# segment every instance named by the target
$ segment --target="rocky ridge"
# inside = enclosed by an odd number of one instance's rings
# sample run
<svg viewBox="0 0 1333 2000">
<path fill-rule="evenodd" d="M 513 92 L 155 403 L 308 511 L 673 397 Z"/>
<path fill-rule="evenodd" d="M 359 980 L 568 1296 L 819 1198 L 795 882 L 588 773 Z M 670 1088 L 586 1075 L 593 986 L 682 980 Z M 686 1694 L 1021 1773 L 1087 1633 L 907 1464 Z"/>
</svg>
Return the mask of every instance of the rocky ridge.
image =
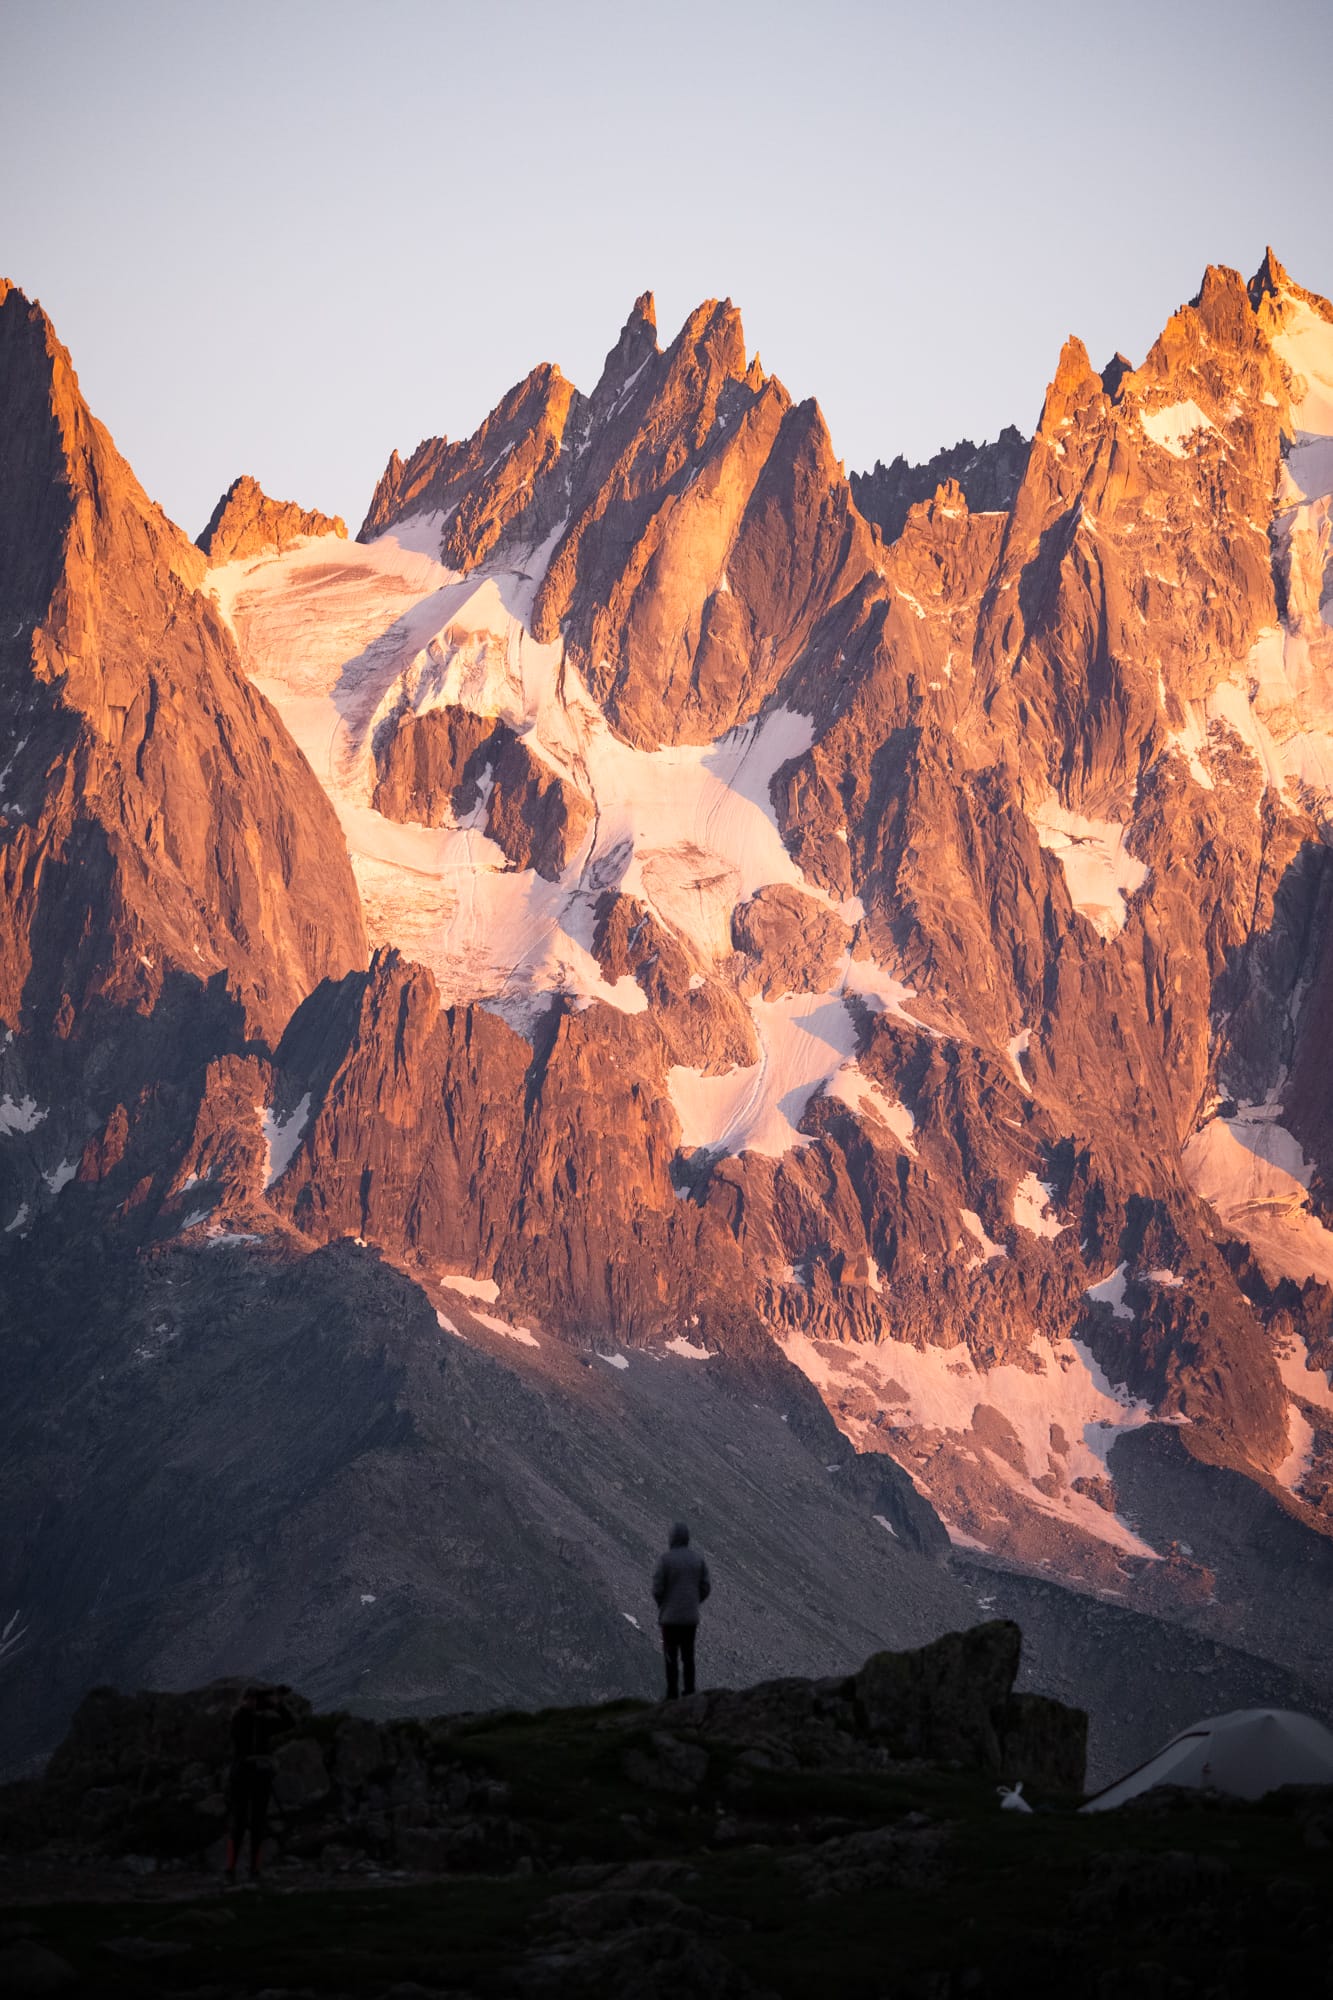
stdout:
<svg viewBox="0 0 1333 2000">
<path fill-rule="evenodd" d="M 72 930 L 19 889 L 1 1102 L 11 1255 L 54 1256 L 75 1219 L 155 1248 L 272 1241 L 298 1258 L 351 1235 L 376 1246 L 470 1339 L 480 1299 L 520 1343 L 783 1356 L 815 1385 L 856 1450 L 907 1465 L 959 1539 L 1246 1645 L 1244 1562 L 1219 1603 L 1125 1503 L 1140 1437 L 1167 1436 L 1207 1477 L 1244 1479 L 1292 1563 L 1319 1563 L 1333 1460 L 1325 1035 L 1330 640 L 1325 619 L 1333 312 L 1268 258 L 1253 281 L 1213 268 L 1137 370 L 1066 344 L 1008 506 L 972 507 L 969 464 L 879 528 L 861 512 L 817 413 L 763 372 L 729 303 L 702 306 L 665 350 L 641 298 L 589 397 L 541 367 L 468 439 L 391 460 L 356 545 L 303 529 L 285 551 L 219 544 L 212 568 L 150 508 L 82 406 L 46 324 L 10 293 L 14 357 L 5 377 L 15 427 L 67 406 L 61 467 L 88 545 L 29 508 L 17 454 L 5 603 L 32 604 L 32 644 L 11 660 L 14 713 L 43 704 L 67 735 L 30 781 L 43 813 L 87 813 L 122 846 L 126 921 L 104 947 L 142 1027 L 86 1045 L 98 984 L 85 973 L 108 897 Z M 151 727 L 163 665 L 112 611 L 128 574 L 182 654 L 170 712 L 189 788 Z M 206 845 L 203 903 L 172 887 L 177 822 Z M 235 754 L 227 785 L 193 801 L 218 715 Z M 188 1033 L 147 977 L 161 950 L 194 1009 Z M 4 881 L 35 880 L 27 823 L 7 826 Z M 123 702 L 103 689 L 123 643 Z M 97 644 L 75 646 L 97 599 Z"/>
<path fill-rule="evenodd" d="M 302 510 L 296 503 L 273 501 L 250 475 L 240 475 L 222 495 L 196 544 L 210 563 L 222 563 L 271 552 L 279 554 L 304 538 L 330 536 L 346 539 L 346 526 L 340 517 L 329 517 L 315 510 Z"/>
<path fill-rule="evenodd" d="M 940 451 L 922 464 L 909 464 L 900 454 L 887 466 L 878 460 L 870 473 L 851 475 L 851 489 L 861 515 L 879 527 L 887 543 L 897 541 L 914 506 L 932 499 L 940 487 L 956 484 L 972 513 L 1009 513 L 1026 469 L 1031 442 L 1012 424 L 993 441 L 976 446 L 968 438 Z"/>
</svg>

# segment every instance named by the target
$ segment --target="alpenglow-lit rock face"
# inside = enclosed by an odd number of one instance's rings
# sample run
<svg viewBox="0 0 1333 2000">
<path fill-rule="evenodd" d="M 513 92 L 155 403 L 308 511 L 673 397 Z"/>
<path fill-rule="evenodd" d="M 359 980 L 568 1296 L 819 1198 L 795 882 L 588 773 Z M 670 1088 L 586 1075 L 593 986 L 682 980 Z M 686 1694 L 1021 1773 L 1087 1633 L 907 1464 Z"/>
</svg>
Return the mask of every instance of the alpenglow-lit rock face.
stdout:
<svg viewBox="0 0 1333 2000">
<path fill-rule="evenodd" d="M 151 509 L 80 402 L 46 325 L 12 294 L 2 396 L 19 436 L 3 607 L 20 626 L 4 666 L 14 749 L 1 783 L 0 902 L 11 912 L 0 1086 L 0 1246 L 42 1268 L 77 1231 L 144 1247 L 301 1259 L 353 1237 L 410 1278 L 449 1339 L 490 1343 L 506 1366 L 722 1364 L 818 1392 L 860 1467 L 905 1467 L 955 1540 L 1262 1651 L 1259 1572 L 1174 1522 L 1201 1481 L 1224 1514 L 1243 1492 L 1290 1569 L 1322 1563 L 1333 1489 L 1330 968 L 1333 681 L 1328 526 L 1333 484 L 1333 310 L 1269 256 L 1253 281 L 1213 267 L 1137 368 L 1066 343 L 1033 434 L 942 454 L 933 486 L 896 464 L 848 483 L 819 414 L 763 371 L 729 302 L 704 304 L 664 348 L 645 294 L 586 396 L 543 364 L 468 438 L 391 458 L 357 541 L 238 482 L 199 554 Z M 1283 1624 L 1284 1664 L 1316 1673 L 1327 1633 L 1317 1617 L 1306 1641 Z M 56 477 L 20 481 L 40 446 Z"/>
<path fill-rule="evenodd" d="M 221 497 L 197 543 L 209 562 L 215 564 L 270 552 L 279 553 L 307 537 L 337 536 L 346 539 L 346 527 L 341 518 L 327 516 L 315 510 L 302 510 L 296 503 L 272 501 L 250 475 L 240 475 Z"/>
</svg>

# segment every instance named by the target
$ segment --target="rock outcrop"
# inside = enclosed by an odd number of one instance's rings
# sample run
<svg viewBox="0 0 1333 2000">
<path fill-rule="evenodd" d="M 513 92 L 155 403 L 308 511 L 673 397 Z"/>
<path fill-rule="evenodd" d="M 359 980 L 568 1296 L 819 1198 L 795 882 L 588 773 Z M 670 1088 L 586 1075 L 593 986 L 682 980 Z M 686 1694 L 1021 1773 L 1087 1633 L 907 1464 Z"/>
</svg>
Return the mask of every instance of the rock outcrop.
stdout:
<svg viewBox="0 0 1333 2000">
<path fill-rule="evenodd" d="M 271 500 L 251 475 L 240 475 L 222 495 L 196 544 L 212 567 L 267 553 L 281 553 L 305 538 L 333 535 L 346 540 L 346 525 L 340 516 L 329 517 L 315 510 L 302 510 L 296 503 Z"/>
<path fill-rule="evenodd" d="M 851 475 L 852 493 L 859 511 L 880 529 L 887 543 L 897 541 L 914 506 L 931 498 L 942 485 L 955 484 L 973 513 L 1007 513 L 1013 505 L 1027 465 L 1030 441 L 1011 424 L 993 441 L 976 446 L 968 439 L 942 450 L 921 464 L 909 464 L 900 454 L 887 466 L 878 460 L 870 473 Z"/>
<path fill-rule="evenodd" d="M 850 1678 L 780 1680 L 739 1691 L 717 1690 L 653 1708 L 643 1704 L 584 1718 L 585 1755 L 592 1763 L 599 1734 L 632 1790 L 697 1801 L 737 1759 L 754 1769 L 851 1774 L 920 1763 L 1023 1781 L 1035 1791 L 1077 1798 L 1083 1787 L 1086 1716 L 1042 1697 L 1011 1694 L 1021 1646 L 1018 1627 L 998 1623 L 955 1634 L 915 1652 L 877 1655 Z M 540 1852 L 543 1835 L 515 1815 L 510 1788 L 476 1766 L 472 1752 L 493 1719 L 480 1715 L 399 1721 L 313 1713 L 310 1701 L 283 1689 L 287 1730 L 274 1755 L 274 1803 L 283 1823 L 276 1848 L 309 1858 L 367 1852 L 428 1872 L 512 1867 Z M 243 1684 L 225 1681 L 194 1692 L 123 1695 L 104 1687 L 85 1698 L 38 1784 L 0 1791 L 0 1844 L 57 1845 L 168 1858 L 204 1854 L 222 1834 L 231 1724 Z"/>
<path fill-rule="evenodd" d="M 517 869 L 529 869 L 556 882 L 580 853 L 595 812 L 587 797 L 541 759 L 510 727 L 448 706 L 391 719 L 375 753 L 380 774 L 373 795 L 374 809 L 390 819 L 439 826 L 470 822 L 483 828 Z"/>
</svg>

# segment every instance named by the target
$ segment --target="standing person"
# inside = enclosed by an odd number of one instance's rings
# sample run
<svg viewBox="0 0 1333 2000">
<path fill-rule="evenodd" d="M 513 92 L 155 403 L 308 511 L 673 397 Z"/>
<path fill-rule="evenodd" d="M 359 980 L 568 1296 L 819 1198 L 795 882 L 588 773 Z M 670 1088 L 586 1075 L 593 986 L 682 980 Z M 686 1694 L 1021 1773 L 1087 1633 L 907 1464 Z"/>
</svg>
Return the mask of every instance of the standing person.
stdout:
<svg viewBox="0 0 1333 2000">
<path fill-rule="evenodd" d="M 273 1740 L 294 1723 L 291 1713 L 281 1699 L 290 1689 L 246 1688 L 231 1724 L 232 1760 L 228 1789 L 229 1828 L 226 1858 L 226 1880 L 234 1883 L 238 1861 L 248 1830 L 250 1843 L 250 1878 L 257 1882 L 273 1779 Z"/>
<path fill-rule="evenodd" d="M 668 1701 L 677 1698 L 679 1691 L 679 1668 L 683 1663 L 684 1695 L 695 1693 L 695 1641 L 701 1606 L 710 1594 L 711 1584 L 707 1565 L 701 1554 L 690 1546 L 690 1530 L 684 1522 L 678 1522 L 670 1530 L 668 1550 L 659 1558 L 653 1577 L 652 1593 L 657 1605 L 665 1658 Z"/>
</svg>

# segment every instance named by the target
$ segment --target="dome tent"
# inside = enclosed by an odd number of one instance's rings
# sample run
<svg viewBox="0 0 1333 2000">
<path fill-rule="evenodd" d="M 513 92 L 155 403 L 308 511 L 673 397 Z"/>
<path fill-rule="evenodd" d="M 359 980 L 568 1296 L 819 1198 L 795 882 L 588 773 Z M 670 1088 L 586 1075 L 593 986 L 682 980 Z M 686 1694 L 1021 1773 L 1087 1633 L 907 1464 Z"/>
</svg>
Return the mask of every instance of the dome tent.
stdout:
<svg viewBox="0 0 1333 2000">
<path fill-rule="evenodd" d="M 1239 1710 L 1197 1723 L 1176 1736 L 1149 1760 L 1084 1803 L 1082 1813 L 1112 1809 L 1156 1786 L 1169 1785 L 1209 1789 L 1252 1800 L 1284 1785 L 1333 1785 L 1333 1731 L 1312 1717 L 1296 1712 L 1271 1709 Z"/>
</svg>

